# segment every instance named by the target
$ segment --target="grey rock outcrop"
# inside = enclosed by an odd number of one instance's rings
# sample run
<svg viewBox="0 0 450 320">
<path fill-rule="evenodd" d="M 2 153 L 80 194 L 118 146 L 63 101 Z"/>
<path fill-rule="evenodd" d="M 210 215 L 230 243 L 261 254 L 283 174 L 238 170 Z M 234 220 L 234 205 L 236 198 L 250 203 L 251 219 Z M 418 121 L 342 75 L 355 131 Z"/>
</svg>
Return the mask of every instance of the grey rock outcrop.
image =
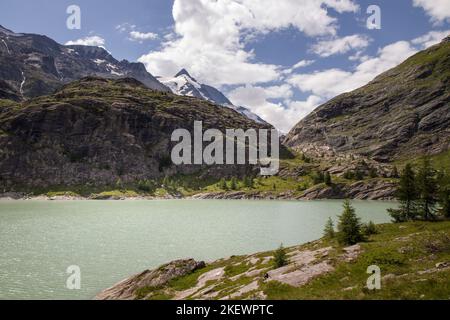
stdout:
<svg viewBox="0 0 450 320">
<path fill-rule="evenodd" d="M 37 98 L 0 109 L 0 192 L 17 191 L 29 191 L 35 188 L 83 186 L 91 187 L 102 186 L 115 186 L 118 181 L 124 184 L 136 184 L 144 180 L 155 180 L 179 174 L 191 175 L 196 174 L 198 179 L 215 177 L 242 176 L 251 172 L 255 167 L 222 165 L 216 166 L 186 165 L 177 166 L 172 163 L 170 155 L 175 143 L 171 142 L 171 136 L 175 129 L 186 129 L 192 133 L 195 121 L 202 121 L 204 129 L 214 128 L 225 132 L 225 128 L 262 129 L 261 125 L 230 109 L 221 107 L 205 101 L 147 89 L 143 84 L 133 79 L 110 80 L 97 78 L 86 78 L 65 86 L 53 95 Z"/>
<path fill-rule="evenodd" d="M 159 268 L 152 270 L 147 270 L 122 281 L 112 287 L 101 292 L 94 298 L 97 300 L 128 300 L 135 299 L 138 291 L 145 288 L 157 288 L 165 286 L 172 280 L 189 274 L 197 270 L 205 267 L 205 262 L 198 262 L 192 259 L 188 259 L 186 260 L 177 260 L 161 266 Z"/>
</svg>

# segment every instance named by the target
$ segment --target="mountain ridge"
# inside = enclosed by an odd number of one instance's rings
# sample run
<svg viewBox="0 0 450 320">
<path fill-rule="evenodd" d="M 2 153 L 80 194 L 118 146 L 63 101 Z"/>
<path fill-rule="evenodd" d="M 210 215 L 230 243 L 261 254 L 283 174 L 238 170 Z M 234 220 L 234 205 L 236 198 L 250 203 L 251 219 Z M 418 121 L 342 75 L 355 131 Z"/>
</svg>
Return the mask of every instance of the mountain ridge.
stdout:
<svg viewBox="0 0 450 320">
<path fill-rule="evenodd" d="M 174 130 L 182 128 L 192 132 L 194 127 L 194 121 L 202 121 L 204 129 L 218 129 L 224 131 L 228 128 L 267 128 L 230 109 L 221 107 L 203 100 L 179 96 L 169 93 L 152 90 L 133 78 L 115 79 L 107 79 L 95 77 L 88 77 L 65 85 L 52 95 L 38 97 L 19 103 L 10 101 L 0 106 L 0 187 L 0 192 L 17 191 L 32 191 L 37 188 L 69 188 L 78 186 L 109 187 L 116 185 L 135 185 L 147 181 L 158 181 L 167 176 L 186 175 L 195 174 L 197 178 L 212 179 L 228 176 L 239 176 L 252 173 L 253 166 L 200 166 L 190 165 L 176 166 L 169 160 L 172 148 L 171 136 Z"/>
<path fill-rule="evenodd" d="M 184 67 L 172 78 L 159 78 L 161 82 L 171 89 L 174 94 L 185 96 L 190 96 L 213 102 L 219 105 L 230 108 L 244 115 L 250 119 L 263 124 L 268 124 L 267 122 L 247 108 L 240 106 L 236 106 L 220 91 L 212 86 L 200 83 L 193 77 L 190 74 Z"/>
<path fill-rule="evenodd" d="M 61 45 L 47 36 L 27 33 L 16 33 L 4 27 L 0 27 L 0 69 L 0 79 L 4 80 L 0 88 L 0 98 L 6 97 L 18 101 L 52 93 L 63 85 L 87 76 L 97 76 L 107 78 L 122 78 L 133 77 L 152 89 L 167 92 L 170 90 L 147 71 L 142 63 L 134 63 L 126 60 L 118 61 L 102 47 L 75 45 Z M 4 91 L 13 91 L 14 95 L 1 93 Z"/>
<path fill-rule="evenodd" d="M 318 107 L 291 130 L 284 141 L 287 146 L 301 152 L 327 155 L 332 158 L 338 154 L 355 154 L 365 156 L 383 162 L 387 162 L 425 155 L 434 155 L 450 150 L 450 43 L 448 37 L 440 43 L 414 55 L 398 66 L 381 74 L 368 84 L 351 92 L 343 94 Z"/>
</svg>

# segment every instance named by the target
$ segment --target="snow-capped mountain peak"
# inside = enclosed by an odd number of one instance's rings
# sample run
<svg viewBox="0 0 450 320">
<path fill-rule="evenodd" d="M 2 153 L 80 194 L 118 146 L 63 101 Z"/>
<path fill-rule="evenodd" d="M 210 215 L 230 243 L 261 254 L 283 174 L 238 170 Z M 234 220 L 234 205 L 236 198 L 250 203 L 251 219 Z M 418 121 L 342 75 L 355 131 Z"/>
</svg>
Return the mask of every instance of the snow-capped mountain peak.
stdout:
<svg viewBox="0 0 450 320">
<path fill-rule="evenodd" d="M 183 76 L 187 76 L 188 77 L 194 81 L 197 82 L 189 73 L 186 69 L 183 68 L 183 69 L 178 72 L 175 76 L 175 78 Z"/>
<path fill-rule="evenodd" d="M 195 97 L 201 99 L 206 100 L 219 105 L 230 108 L 259 123 L 267 124 L 268 123 L 246 108 L 239 106 L 234 106 L 230 100 L 225 95 L 215 88 L 211 86 L 199 83 L 194 77 L 192 77 L 186 69 L 183 69 L 173 77 L 165 78 L 161 77 L 157 79 L 165 85 L 170 88 L 173 93 L 178 95 Z"/>
</svg>

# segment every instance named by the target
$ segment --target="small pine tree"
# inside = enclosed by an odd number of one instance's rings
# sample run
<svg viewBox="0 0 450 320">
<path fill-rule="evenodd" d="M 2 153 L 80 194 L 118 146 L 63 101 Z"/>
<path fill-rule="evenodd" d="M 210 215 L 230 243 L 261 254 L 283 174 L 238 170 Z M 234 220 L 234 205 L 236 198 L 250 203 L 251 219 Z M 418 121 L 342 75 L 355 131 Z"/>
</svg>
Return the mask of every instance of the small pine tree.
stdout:
<svg viewBox="0 0 450 320">
<path fill-rule="evenodd" d="M 323 172 L 319 171 L 314 171 L 311 176 L 313 181 L 315 185 L 323 183 L 325 179 L 325 174 Z"/>
<path fill-rule="evenodd" d="M 360 170 L 356 170 L 355 173 L 355 179 L 359 181 L 364 179 L 364 172 Z"/>
<path fill-rule="evenodd" d="M 439 201 L 441 206 L 441 211 L 440 211 L 443 216 L 448 219 L 450 218 L 450 187 L 448 187 L 443 191 L 441 192 L 440 199 Z"/>
<path fill-rule="evenodd" d="M 397 197 L 400 202 L 400 209 L 389 209 L 388 211 L 395 222 L 397 223 L 415 219 L 417 215 L 417 208 L 416 203 L 418 196 L 417 188 L 416 183 L 416 177 L 413 169 L 411 164 L 407 164 L 404 169 L 401 175 L 398 187 L 396 193 Z"/>
<path fill-rule="evenodd" d="M 121 190 L 123 187 L 123 183 L 121 179 L 122 178 L 118 178 L 115 184 L 117 189 Z"/>
<path fill-rule="evenodd" d="M 443 170 L 439 172 L 438 184 L 439 188 L 439 195 L 438 200 L 440 207 L 440 214 L 446 218 L 450 218 L 450 175 L 445 171 Z"/>
<path fill-rule="evenodd" d="M 250 189 L 254 187 L 254 185 L 253 178 L 246 176 L 244 178 L 244 185 L 246 188 L 250 188 Z"/>
<path fill-rule="evenodd" d="M 362 230 L 363 234 L 366 236 L 368 236 L 373 235 L 378 233 L 377 227 L 373 221 L 369 221 L 369 222 L 363 225 Z"/>
<path fill-rule="evenodd" d="M 232 177 L 230 187 L 231 190 L 237 190 L 238 186 L 237 185 L 237 181 L 236 177 Z"/>
<path fill-rule="evenodd" d="M 392 171 L 391 176 L 393 178 L 398 178 L 399 176 L 398 170 L 396 166 L 394 166 Z"/>
<path fill-rule="evenodd" d="M 163 188 L 168 189 L 170 188 L 171 184 L 170 178 L 168 176 L 165 176 L 164 180 L 163 178 Z"/>
<path fill-rule="evenodd" d="M 331 186 L 332 184 L 332 180 L 331 176 L 329 172 L 325 172 L 324 177 L 324 181 L 327 186 Z"/>
<path fill-rule="evenodd" d="M 369 173 L 369 177 L 373 179 L 373 178 L 377 178 L 378 177 L 378 173 L 376 169 L 374 168 L 370 168 Z"/>
<path fill-rule="evenodd" d="M 281 244 L 279 248 L 275 251 L 274 256 L 274 264 L 276 269 L 285 266 L 289 263 L 287 256 L 286 251 L 282 244 Z"/>
<path fill-rule="evenodd" d="M 226 180 L 223 178 L 222 178 L 219 183 L 219 188 L 225 191 L 229 190 L 228 189 L 228 186 Z"/>
<path fill-rule="evenodd" d="M 434 169 L 432 168 L 430 160 L 428 158 L 424 158 L 419 169 L 417 176 L 417 185 L 419 192 L 419 199 L 418 203 L 420 212 L 418 212 L 422 215 L 423 219 L 428 221 L 435 219 L 434 215 L 436 211 L 436 202 L 437 204 L 436 195 L 437 191 L 436 173 Z"/>
<path fill-rule="evenodd" d="M 330 216 L 330 218 L 327 221 L 327 222 L 324 229 L 324 237 L 330 239 L 334 238 L 335 236 L 334 222 L 333 221 Z"/>
<path fill-rule="evenodd" d="M 345 172 L 343 176 L 345 178 L 343 179 L 349 180 L 353 180 L 355 176 L 354 172 L 350 170 L 349 170 Z"/>
<path fill-rule="evenodd" d="M 339 231 L 338 235 L 338 239 L 339 243 L 346 245 L 353 245 L 365 239 L 364 238 L 361 232 L 361 225 L 360 220 L 356 214 L 354 209 L 350 204 L 349 200 L 346 200 L 343 206 L 344 210 L 341 216 L 339 216 L 338 231 Z"/>
</svg>

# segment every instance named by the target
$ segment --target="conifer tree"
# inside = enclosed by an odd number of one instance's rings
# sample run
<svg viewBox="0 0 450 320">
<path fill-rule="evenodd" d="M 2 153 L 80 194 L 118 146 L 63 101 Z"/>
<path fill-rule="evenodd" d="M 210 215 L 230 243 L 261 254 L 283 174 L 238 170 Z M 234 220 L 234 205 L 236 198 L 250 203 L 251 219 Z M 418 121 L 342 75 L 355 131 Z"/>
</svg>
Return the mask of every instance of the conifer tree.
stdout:
<svg viewBox="0 0 450 320">
<path fill-rule="evenodd" d="M 373 235 L 378 233 L 377 227 L 373 221 L 369 221 L 369 222 L 363 225 L 362 230 L 363 234 L 366 236 L 368 236 Z"/>
<path fill-rule="evenodd" d="M 411 164 L 407 164 L 404 169 L 400 177 L 400 180 L 396 194 L 398 199 L 400 202 L 400 209 L 389 209 L 388 211 L 396 223 L 397 222 L 404 222 L 410 220 L 414 220 L 417 216 L 417 206 L 416 202 L 418 198 L 418 193 L 416 185 L 416 177 Z"/>
<path fill-rule="evenodd" d="M 237 190 L 238 186 L 237 185 L 237 181 L 236 177 L 232 177 L 231 182 L 230 189 L 233 190 Z"/>
<path fill-rule="evenodd" d="M 419 199 L 418 203 L 420 212 L 424 220 L 430 220 L 434 219 L 434 215 L 436 211 L 436 200 L 437 188 L 436 173 L 432 166 L 430 161 L 428 158 L 424 158 L 419 169 L 417 176 L 417 185 L 419 193 Z"/>
<path fill-rule="evenodd" d="M 361 230 L 361 224 L 360 220 L 356 214 L 354 209 L 351 205 L 349 200 L 344 201 L 344 210 L 341 216 L 339 216 L 338 231 L 339 231 L 338 236 L 338 241 L 342 244 L 349 245 L 353 245 L 363 240 L 364 240 Z"/>
<path fill-rule="evenodd" d="M 227 189 L 228 191 L 228 186 L 226 180 L 223 178 L 222 178 L 219 183 L 220 190 L 221 189 L 226 191 Z"/>
<path fill-rule="evenodd" d="M 274 260 L 275 268 L 280 268 L 288 264 L 289 262 L 287 256 L 286 251 L 282 244 L 281 245 L 275 252 L 274 255 Z"/>
<path fill-rule="evenodd" d="M 254 186 L 253 179 L 251 177 L 245 176 L 244 179 L 244 184 L 246 188 L 253 188 Z"/>
<path fill-rule="evenodd" d="M 324 237 L 331 239 L 335 237 L 335 232 L 333 219 L 332 221 L 331 216 L 327 221 L 327 222 L 324 229 Z"/>
<path fill-rule="evenodd" d="M 399 176 L 398 170 L 396 166 L 394 166 L 392 171 L 391 176 L 393 178 L 398 178 Z"/>
<path fill-rule="evenodd" d="M 369 173 L 369 177 L 372 178 L 376 178 L 378 177 L 378 173 L 376 169 L 374 168 L 370 168 Z"/>
<path fill-rule="evenodd" d="M 329 172 L 325 172 L 324 177 L 324 181 L 327 186 L 331 186 L 332 184 L 332 180 L 331 176 Z"/>
<path fill-rule="evenodd" d="M 438 199 L 440 207 L 440 213 L 446 218 L 450 218 L 450 176 L 446 171 L 442 170 L 439 173 L 438 183 L 439 187 L 439 192 Z"/>
</svg>

